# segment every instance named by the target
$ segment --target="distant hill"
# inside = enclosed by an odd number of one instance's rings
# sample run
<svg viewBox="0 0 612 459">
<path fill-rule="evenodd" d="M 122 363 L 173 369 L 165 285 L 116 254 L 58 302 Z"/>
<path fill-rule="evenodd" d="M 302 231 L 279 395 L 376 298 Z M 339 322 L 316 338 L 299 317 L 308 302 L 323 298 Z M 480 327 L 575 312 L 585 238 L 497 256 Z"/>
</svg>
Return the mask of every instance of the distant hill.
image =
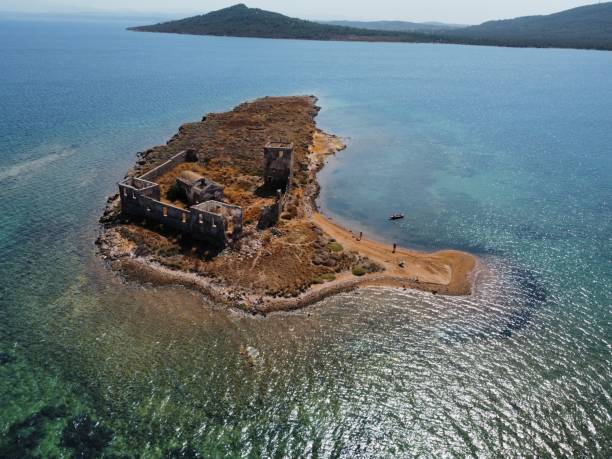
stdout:
<svg viewBox="0 0 612 459">
<path fill-rule="evenodd" d="M 545 16 L 530 16 L 507 20 L 494 21 L 486 22 L 482 24 L 445 33 L 451 40 L 477 44 L 486 44 L 507 46 L 532 47 L 590 48 L 612 50 L 612 2 L 605 2 L 576 8 Z"/>
<path fill-rule="evenodd" d="M 422 24 L 397 21 L 387 21 L 366 23 L 337 21 L 330 23 L 321 23 L 288 17 L 281 14 L 248 7 L 242 4 L 194 17 L 151 25 L 129 28 L 135 31 L 204 35 L 320 40 L 367 41 L 435 43 L 446 43 L 522 47 L 550 47 L 612 50 L 612 1 L 600 4 L 581 7 L 550 15 L 525 17 L 508 20 L 487 22 L 478 26 L 463 27 L 434 23 Z M 431 27 L 416 30 L 409 27 L 418 27 Z M 361 27 L 351 27 L 343 24 L 359 25 Z M 380 30 L 373 27 L 385 27 Z"/>
<path fill-rule="evenodd" d="M 446 30 L 467 27 L 464 25 L 448 24 L 436 22 L 431 22 L 419 23 L 403 21 L 352 21 L 340 20 L 338 21 L 316 21 L 322 24 L 332 25 L 365 29 L 372 30 L 379 30 L 405 32 L 430 33 L 435 33 Z"/>
<path fill-rule="evenodd" d="M 234 6 L 199 16 L 147 26 L 134 27 L 129 29 L 136 31 L 187 34 L 248 37 L 301 39 L 320 40 L 374 41 L 431 42 L 436 38 L 428 35 L 403 32 L 379 30 L 372 30 L 339 26 L 292 18 L 276 13 L 254 8 L 249 8 L 242 3 Z"/>
</svg>

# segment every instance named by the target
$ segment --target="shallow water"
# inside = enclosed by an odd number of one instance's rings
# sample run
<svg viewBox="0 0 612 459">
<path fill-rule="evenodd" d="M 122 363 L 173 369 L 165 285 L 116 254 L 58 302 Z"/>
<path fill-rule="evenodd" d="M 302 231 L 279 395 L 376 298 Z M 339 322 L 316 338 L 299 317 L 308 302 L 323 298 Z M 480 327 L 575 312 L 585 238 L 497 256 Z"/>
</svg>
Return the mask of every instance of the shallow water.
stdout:
<svg viewBox="0 0 612 459">
<path fill-rule="evenodd" d="M 298 42 L 127 33 L 122 22 L 0 22 L 0 323 L 0 456 L 93 454 L 168 457 L 199 453 L 206 456 L 338 456 L 342 457 L 479 456 L 611 456 L 611 381 L 612 193 L 612 64 L 609 53 L 563 50 L 521 50 L 452 46 Z M 373 289 L 334 297 L 299 313 L 256 318 L 225 311 L 189 292 L 120 283 L 93 255 L 98 215 L 137 151 L 168 140 L 180 124 L 266 94 L 312 94 L 320 96 L 320 127 L 348 138 L 349 148 L 332 159 L 321 175 L 323 210 L 352 227 L 385 240 L 424 249 L 456 248 L 477 252 L 486 266 L 479 275 L 473 297 L 449 298 L 408 291 Z M 90 436 L 77 426 L 87 425 L 80 413 L 100 422 Z M 406 220 L 391 225 L 385 218 L 394 211 L 406 213 Z M 249 345 L 260 352 L 252 363 L 242 355 Z"/>
</svg>

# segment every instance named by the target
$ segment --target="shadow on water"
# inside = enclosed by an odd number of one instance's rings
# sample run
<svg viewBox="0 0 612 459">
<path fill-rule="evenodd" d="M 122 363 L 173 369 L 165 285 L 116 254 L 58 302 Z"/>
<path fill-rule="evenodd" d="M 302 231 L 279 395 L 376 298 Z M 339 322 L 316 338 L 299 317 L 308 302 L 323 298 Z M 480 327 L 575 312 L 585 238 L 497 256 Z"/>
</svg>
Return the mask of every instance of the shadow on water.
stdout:
<svg viewBox="0 0 612 459">
<path fill-rule="evenodd" d="M 523 240 L 536 241 L 542 241 L 546 240 L 550 241 L 559 240 L 562 236 L 549 229 L 547 230 L 541 229 L 532 224 L 525 223 L 521 223 L 515 227 L 514 232 L 515 236 Z"/>
<path fill-rule="evenodd" d="M 501 257 L 507 254 L 504 250 L 492 248 L 483 243 L 473 243 L 465 241 L 466 242 L 453 243 L 452 247 L 453 249 L 470 253 L 478 257 L 492 256 Z"/>
<path fill-rule="evenodd" d="M 519 268 L 513 268 L 511 274 L 512 279 L 520 289 L 521 306 L 510 315 L 501 333 L 503 337 L 510 338 L 514 333 L 523 329 L 528 326 L 538 308 L 546 301 L 547 295 L 546 289 L 538 279 L 535 273 L 529 269 Z"/>
</svg>

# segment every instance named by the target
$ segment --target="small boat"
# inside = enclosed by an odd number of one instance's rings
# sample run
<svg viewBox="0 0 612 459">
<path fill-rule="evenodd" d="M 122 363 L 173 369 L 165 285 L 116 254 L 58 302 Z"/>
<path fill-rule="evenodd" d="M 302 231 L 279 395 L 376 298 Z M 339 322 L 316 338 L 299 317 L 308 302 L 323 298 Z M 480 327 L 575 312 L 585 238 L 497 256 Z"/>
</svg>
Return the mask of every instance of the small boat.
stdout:
<svg viewBox="0 0 612 459">
<path fill-rule="evenodd" d="M 400 213 L 394 213 L 396 214 L 392 214 L 389 218 L 389 220 L 393 221 L 394 220 L 399 220 L 404 218 L 404 215 Z"/>
</svg>

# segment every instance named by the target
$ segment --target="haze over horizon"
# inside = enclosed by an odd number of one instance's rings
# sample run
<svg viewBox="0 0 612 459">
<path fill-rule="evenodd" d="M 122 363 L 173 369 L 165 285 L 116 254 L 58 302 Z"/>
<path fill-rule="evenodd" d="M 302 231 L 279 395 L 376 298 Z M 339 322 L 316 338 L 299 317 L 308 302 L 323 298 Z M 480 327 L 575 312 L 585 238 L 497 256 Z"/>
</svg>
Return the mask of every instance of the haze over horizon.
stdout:
<svg viewBox="0 0 612 459">
<path fill-rule="evenodd" d="M 315 0 L 289 4 L 282 0 L 253 0 L 242 2 L 249 6 L 277 12 L 290 16 L 314 20 L 398 20 L 420 22 L 434 21 L 463 24 L 475 24 L 490 20 L 511 18 L 530 15 L 542 15 L 599 2 L 591 0 L 556 0 L 540 1 L 520 0 L 491 2 L 487 0 L 466 0 L 459 2 L 448 0 L 420 0 L 405 2 L 398 0 L 380 0 L 374 4 L 356 4 L 350 0 Z M 0 11 L 31 13 L 106 13 L 162 15 L 174 18 L 206 13 L 210 11 L 224 8 L 241 2 L 240 0 L 212 0 L 208 1 L 188 0 L 176 0 L 170 4 L 163 0 L 92 0 L 85 2 L 81 0 L 4 0 Z"/>
</svg>

